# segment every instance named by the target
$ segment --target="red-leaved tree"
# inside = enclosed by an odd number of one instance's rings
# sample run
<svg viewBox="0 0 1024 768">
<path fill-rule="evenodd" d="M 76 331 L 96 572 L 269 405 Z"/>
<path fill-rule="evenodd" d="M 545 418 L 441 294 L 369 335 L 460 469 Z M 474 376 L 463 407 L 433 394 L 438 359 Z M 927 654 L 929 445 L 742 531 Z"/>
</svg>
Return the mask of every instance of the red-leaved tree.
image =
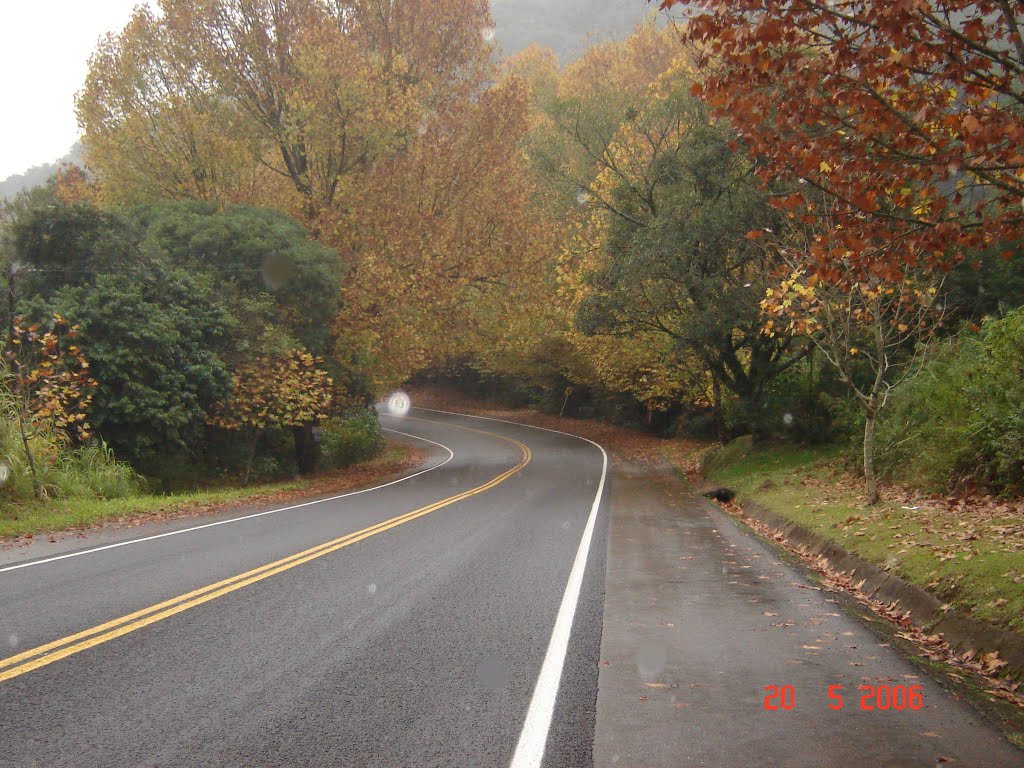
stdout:
<svg viewBox="0 0 1024 768">
<path fill-rule="evenodd" d="M 981 249 L 1017 241 L 1022 235 L 1024 183 L 1024 5 L 1018 0 L 734 0 L 664 0 L 662 7 L 689 6 L 685 40 L 698 47 L 705 80 L 694 89 L 735 125 L 760 163 L 763 178 L 794 182 L 776 203 L 810 225 L 822 212 L 812 201 L 823 193 L 832 199 L 828 238 L 817 241 L 807 260 L 826 282 L 843 268 L 899 282 L 906 266 L 948 266 Z"/>
</svg>

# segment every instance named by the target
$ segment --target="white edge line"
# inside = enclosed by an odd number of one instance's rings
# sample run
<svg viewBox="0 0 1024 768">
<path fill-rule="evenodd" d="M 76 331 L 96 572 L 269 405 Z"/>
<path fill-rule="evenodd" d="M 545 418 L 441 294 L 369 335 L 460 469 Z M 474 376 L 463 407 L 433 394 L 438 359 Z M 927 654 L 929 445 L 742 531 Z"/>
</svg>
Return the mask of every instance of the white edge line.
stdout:
<svg viewBox="0 0 1024 768">
<path fill-rule="evenodd" d="M 239 522 L 277 513 L 341 499 L 374 491 L 409 480 L 426 473 L 438 469 L 453 460 L 454 452 L 446 445 L 415 435 L 388 428 L 382 430 L 430 443 L 447 451 L 449 455 L 443 462 L 384 484 L 325 498 L 229 519 L 110 544 L 0 568 L 0 573 L 31 567 L 66 559 L 182 534 Z"/>
<path fill-rule="evenodd" d="M 418 408 L 422 410 L 499 422 L 556 433 L 579 439 L 596 446 L 601 452 L 603 461 L 600 481 L 566 586 L 542 666 L 531 698 L 526 718 L 509 768 L 540 768 L 542 762 L 559 689 L 575 614 L 577 608 L 590 547 L 607 476 L 608 458 L 605 449 L 597 443 L 586 438 L 560 431 L 507 420 L 424 408 Z"/>
</svg>

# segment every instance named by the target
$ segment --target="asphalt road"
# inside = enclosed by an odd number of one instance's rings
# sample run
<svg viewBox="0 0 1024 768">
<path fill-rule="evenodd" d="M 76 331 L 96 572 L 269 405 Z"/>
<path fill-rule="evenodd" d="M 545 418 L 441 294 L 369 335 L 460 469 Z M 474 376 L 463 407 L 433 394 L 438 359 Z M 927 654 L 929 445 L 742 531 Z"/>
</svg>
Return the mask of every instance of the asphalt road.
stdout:
<svg viewBox="0 0 1024 768">
<path fill-rule="evenodd" d="M 385 425 L 434 442 L 431 469 L 379 489 L 259 515 L 198 520 L 107 535 L 76 550 L 56 545 L 42 558 L 34 547 L 0 563 L 0 766 L 516 766 L 577 766 L 591 762 L 603 599 L 607 522 L 602 449 L 576 438 L 515 425 L 415 410 L 408 419 L 384 418 Z"/>
<path fill-rule="evenodd" d="M 690 765 L 723 768 L 847 766 L 1018 766 L 1024 755 L 842 608 L 713 506 L 684 492 L 670 473 L 621 465 L 609 480 L 602 449 L 578 438 L 503 422 L 414 409 L 412 418 L 383 420 L 432 450 L 428 467 L 377 488 L 290 507 L 112 531 L 0 553 L 0 742 L 0 766 L 107 766 L 381 766 L 671 768 Z M 921 686 L 924 705 L 919 711 L 861 710 L 861 685 Z M 796 702 L 786 709 L 765 710 L 765 685 L 792 686 Z M 842 685 L 842 710 L 830 709 L 829 686 Z"/>
</svg>

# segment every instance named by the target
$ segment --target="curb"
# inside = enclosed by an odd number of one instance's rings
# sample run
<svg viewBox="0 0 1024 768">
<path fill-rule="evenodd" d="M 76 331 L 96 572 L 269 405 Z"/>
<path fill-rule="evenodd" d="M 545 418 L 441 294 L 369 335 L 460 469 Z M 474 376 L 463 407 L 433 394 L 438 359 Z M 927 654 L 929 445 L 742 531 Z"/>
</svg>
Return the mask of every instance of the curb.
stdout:
<svg viewBox="0 0 1024 768">
<path fill-rule="evenodd" d="M 865 594 L 888 603 L 898 600 L 902 609 L 910 611 L 910 618 L 917 628 L 930 634 L 941 633 L 948 644 L 961 653 L 972 650 L 978 653 L 997 651 L 1000 658 L 1008 663 L 1001 676 L 1013 679 L 1024 679 L 1024 636 L 1001 628 L 952 608 L 942 611 L 942 603 L 936 596 L 849 552 L 831 540 L 800 525 L 786 520 L 776 513 L 756 502 L 744 499 L 741 506 L 744 514 L 771 527 L 791 542 L 800 544 L 813 554 L 823 556 L 838 570 L 865 579 L 861 589 Z"/>
</svg>

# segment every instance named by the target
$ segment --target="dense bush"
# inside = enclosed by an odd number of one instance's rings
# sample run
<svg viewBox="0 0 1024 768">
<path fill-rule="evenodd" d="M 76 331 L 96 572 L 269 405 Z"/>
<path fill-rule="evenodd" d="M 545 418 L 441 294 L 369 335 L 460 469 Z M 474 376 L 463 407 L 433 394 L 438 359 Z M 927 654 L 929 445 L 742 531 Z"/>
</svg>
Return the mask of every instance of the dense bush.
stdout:
<svg viewBox="0 0 1024 768">
<path fill-rule="evenodd" d="M 223 458 L 213 452 L 215 440 L 208 415 L 231 391 L 232 373 L 254 359 L 305 350 L 324 353 L 333 347 L 329 321 L 339 308 L 342 267 L 338 253 L 310 240 L 301 225 L 281 213 L 248 206 L 218 207 L 200 202 L 174 202 L 103 211 L 86 204 L 65 205 L 51 195 L 15 210 L 1 243 L 12 258 L 30 267 L 10 290 L 21 313 L 38 323 L 57 311 L 81 327 L 80 344 L 97 382 L 88 418 L 96 431 L 117 453 L 161 487 L 174 488 L 232 472 L 236 464 L 230 450 Z M 290 469 L 287 458 L 277 450 L 259 451 L 258 476 L 286 474 Z M 328 366 L 337 379 L 365 390 L 364 376 L 336 360 Z M 366 393 L 351 388 L 341 392 L 353 400 Z"/>
<path fill-rule="evenodd" d="M 934 491 L 973 483 L 1003 493 L 1024 493 L 1024 308 L 1019 308 L 1000 319 L 987 319 L 979 333 L 965 332 L 936 346 L 919 376 L 896 391 L 890 408 L 878 428 L 879 468 L 887 477 Z"/>
<path fill-rule="evenodd" d="M 351 412 L 343 416 L 330 419 L 322 426 L 321 449 L 321 469 L 333 469 L 344 468 L 373 457 L 379 453 L 383 445 L 383 438 L 377 413 L 372 407 Z"/>
</svg>

